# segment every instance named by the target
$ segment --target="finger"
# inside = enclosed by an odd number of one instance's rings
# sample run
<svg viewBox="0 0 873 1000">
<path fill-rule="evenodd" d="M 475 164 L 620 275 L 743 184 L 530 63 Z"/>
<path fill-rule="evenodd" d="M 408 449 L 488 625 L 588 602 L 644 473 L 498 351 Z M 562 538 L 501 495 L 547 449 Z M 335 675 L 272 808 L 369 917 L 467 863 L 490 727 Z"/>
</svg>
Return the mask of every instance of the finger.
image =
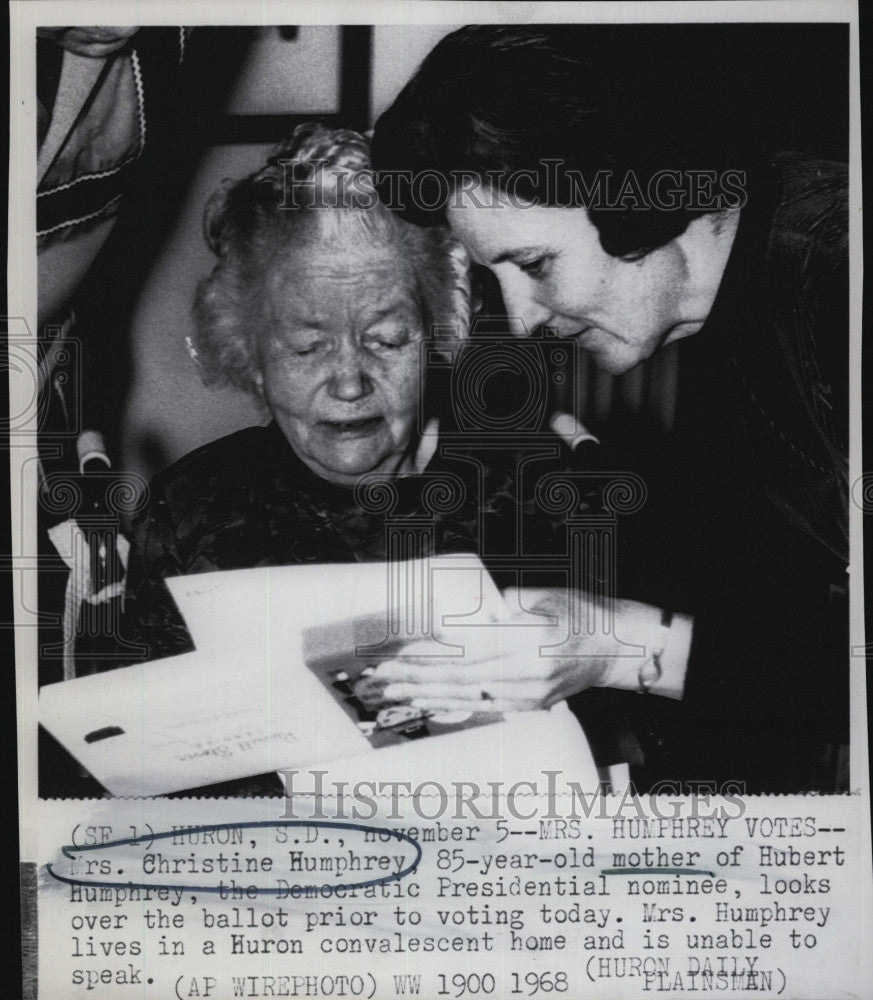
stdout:
<svg viewBox="0 0 873 1000">
<path fill-rule="evenodd" d="M 478 687 L 467 688 L 461 685 L 449 683 L 431 683 L 417 684 L 391 683 L 385 690 L 385 697 L 392 700 L 407 701 L 417 700 L 446 701 L 453 701 L 464 704 L 468 708 L 482 702 L 489 702 L 493 700 L 493 695 Z"/>
<path fill-rule="evenodd" d="M 467 664 L 463 662 L 448 662 L 438 665 L 411 665 L 390 661 L 377 668 L 376 676 L 380 680 L 389 681 L 389 689 L 398 684 L 419 687 L 437 684 L 456 691 L 469 687 L 498 686 L 503 682 L 503 673 L 500 662 L 491 661 L 480 664 Z"/>
<path fill-rule="evenodd" d="M 546 707 L 538 701 L 528 698 L 502 698 L 489 701 L 476 703 L 451 699 L 434 699 L 416 698 L 410 703 L 412 707 L 420 709 L 428 714 L 438 715 L 443 712 L 458 712 L 462 711 L 489 714 L 505 714 L 535 710 Z"/>
<path fill-rule="evenodd" d="M 454 660 L 424 664 L 407 663 L 399 661 L 386 661 L 376 669 L 375 676 L 378 681 L 407 684 L 413 686 L 440 684 L 456 689 L 467 688 L 492 688 L 499 685 L 516 684 L 525 684 L 544 687 L 550 690 L 567 681 L 563 661 L 553 657 L 538 657 L 530 651 L 524 651 L 525 655 L 519 653 L 503 658 L 474 663 Z"/>
<path fill-rule="evenodd" d="M 537 606 L 551 596 L 551 592 L 545 589 L 540 589 L 510 586 L 503 591 L 504 601 L 512 613 L 522 615 L 528 615 L 535 612 Z M 538 612 L 547 617 L 544 612 Z"/>
<path fill-rule="evenodd" d="M 440 713 L 459 712 L 500 713 L 504 711 L 495 701 L 483 702 L 479 704 L 464 700 L 448 699 L 439 699 L 415 698 L 410 704 L 415 708 L 423 710 L 426 714 L 439 716 Z"/>
<path fill-rule="evenodd" d="M 374 676 L 384 682 L 399 681 L 397 682 L 420 683 L 425 681 L 429 672 L 428 665 L 410 661 L 389 660 L 381 663 L 375 669 Z"/>
<path fill-rule="evenodd" d="M 517 635 L 501 634 L 499 628 L 464 628 L 456 626 L 450 626 L 438 632 L 439 637 L 414 642 L 404 646 L 396 658 L 402 662 L 412 663 L 437 664 L 452 660 L 464 662 L 478 662 L 483 660 L 494 659 L 517 646 L 525 637 Z"/>
<path fill-rule="evenodd" d="M 439 421 L 438 417 L 431 417 L 423 430 L 418 448 L 413 461 L 415 471 L 420 473 L 425 469 L 435 454 L 438 443 L 439 427 Z"/>
<path fill-rule="evenodd" d="M 426 659 L 408 659 L 383 661 L 375 670 L 375 676 L 380 679 L 401 680 L 408 679 L 415 683 L 431 680 L 436 677 L 449 682 L 462 682 L 471 670 L 483 675 L 499 676 L 501 672 L 500 660 L 493 656 L 487 657 L 477 660 L 444 657 L 438 658 L 432 656 Z"/>
<path fill-rule="evenodd" d="M 477 707 L 499 700 L 515 700 L 539 704 L 545 701 L 553 692 L 553 685 L 538 681 L 502 683 L 491 678 L 488 682 L 477 684 L 457 684 L 436 682 L 420 684 L 393 683 L 384 689 L 385 699 L 407 701 L 430 700 L 463 702 L 467 707 Z"/>
<path fill-rule="evenodd" d="M 385 688 L 388 682 L 370 676 L 363 676 L 351 686 L 354 694 L 365 707 L 373 709 L 380 707 L 385 703 Z"/>
</svg>

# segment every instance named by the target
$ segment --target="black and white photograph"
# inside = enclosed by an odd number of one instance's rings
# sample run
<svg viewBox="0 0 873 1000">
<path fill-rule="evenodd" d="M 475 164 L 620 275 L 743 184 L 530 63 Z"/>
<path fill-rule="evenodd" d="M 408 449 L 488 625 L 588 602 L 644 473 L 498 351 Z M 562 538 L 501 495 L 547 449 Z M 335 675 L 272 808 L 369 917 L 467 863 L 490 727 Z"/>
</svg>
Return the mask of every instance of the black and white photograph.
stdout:
<svg viewBox="0 0 873 1000">
<path fill-rule="evenodd" d="M 867 933 L 873 925 L 861 573 L 865 481 L 860 458 L 861 260 L 858 32 L 856 4 L 267 3 L 95 4 L 12 3 L 13 134 L 8 332 L 23 900 L 41 915 L 23 962 L 28 997 L 203 996 L 644 996 L 715 990 L 726 996 L 864 996 L 873 986 Z M 322 891 L 279 870 L 291 853 L 291 872 L 327 872 Z M 352 901 L 378 889 L 393 905 Z"/>
</svg>

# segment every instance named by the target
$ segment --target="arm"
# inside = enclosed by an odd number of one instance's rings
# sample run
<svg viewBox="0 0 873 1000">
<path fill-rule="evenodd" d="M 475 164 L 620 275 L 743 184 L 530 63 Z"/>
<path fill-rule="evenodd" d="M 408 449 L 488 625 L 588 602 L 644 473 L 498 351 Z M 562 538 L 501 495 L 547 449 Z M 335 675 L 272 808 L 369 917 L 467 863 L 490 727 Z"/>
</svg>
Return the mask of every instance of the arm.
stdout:
<svg viewBox="0 0 873 1000">
<path fill-rule="evenodd" d="M 556 590 L 506 592 L 525 611 L 524 622 L 530 622 L 530 611 L 543 615 L 547 624 L 532 626 L 512 617 L 500 626 L 466 631 L 455 629 L 450 640 L 464 642 L 465 656 L 435 661 L 425 645 L 410 645 L 402 658 L 381 664 L 376 674 L 389 683 L 384 692 L 388 700 L 410 701 L 429 710 L 476 709 L 502 712 L 544 708 L 590 687 L 612 687 L 620 690 L 641 691 L 640 674 L 654 652 L 661 649 L 661 675 L 648 686 L 648 692 L 676 699 L 682 697 L 692 630 L 692 618 L 678 614 L 665 637 L 660 609 L 638 601 L 620 600 L 613 605 L 612 628 L 573 636 L 568 634 L 569 610 L 585 611 L 588 618 L 608 619 L 602 607 L 593 609 L 585 593 Z"/>
<path fill-rule="evenodd" d="M 127 574 L 124 609 L 121 627 L 124 641 L 147 647 L 145 652 L 136 659 L 156 659 L 191 651 L 194 647 L 184 622 L 164 582 L 166 577 L 184 574 L 190 569 L 183 557 L 171 505 L 160 486 L 153 481 L 148 505 L 135 524 Z"/>
<path fill-rule="evenodd" d="M 576 693 L 590 686 L 606 687 L 618 690 L 641 691 L 641 672 L 656 652 L 661 672 L 647 670 L 644 676 L 652 678 L 645 688 L 650 693 L 679 700 L 683 695 L 693 630 L 693 618 L 685 614 L 673 614 L 668 626 L 664 624 L 664 610 L 653 605 L 634 600 L 615 600 L 613 608 L 613 626 L 610 634 L 576 636 L 572 642 L 572 655 L 577 681 L 571 693 Z M 574 600 L 583 608 L 592 603 L 584 593 L 549 590 L 540 593 L 519 591 L 518 602 L 534 611 L 548 613 L 563 619 L 569 601 Z M 603 662 L 604 670 L 596 685 L 586 684 L 581 662 L 593 656 Z M 604 609 L 599 609 L 602 618 Z"/>
</svg>

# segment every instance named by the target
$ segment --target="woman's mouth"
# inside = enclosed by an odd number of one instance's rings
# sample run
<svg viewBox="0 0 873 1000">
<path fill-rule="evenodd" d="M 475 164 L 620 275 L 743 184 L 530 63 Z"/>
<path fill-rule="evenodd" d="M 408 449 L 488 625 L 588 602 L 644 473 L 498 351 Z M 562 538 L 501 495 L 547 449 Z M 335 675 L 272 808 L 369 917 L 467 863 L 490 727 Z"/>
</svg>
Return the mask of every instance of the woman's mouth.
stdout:
<svg viewBox="0 0 873 1000">
<path fill-rule="evenodd" d="M 593 341 L 600 339 L 607 338 L 614 340 L 621 340 L 623 339 L 604 327 L 592 324 L 581 328 L 569 336 L 583 347 L 589 347 Z"/>
<path fill-rule="evenodd" d="M 380 415 L 355 418 L 347 420 L 324 420 L 319 423 L 331 433 L 346 436 L 362 436 L 372 433 L 382 422 L 384 418 Z"/>
<path fill-rule="evenodd" d="M 582 339 L 588 334 L 596 328 L 591 325 L 588 325 L 581 328 L 570 335 L 574 339 Z"/>
</svg>

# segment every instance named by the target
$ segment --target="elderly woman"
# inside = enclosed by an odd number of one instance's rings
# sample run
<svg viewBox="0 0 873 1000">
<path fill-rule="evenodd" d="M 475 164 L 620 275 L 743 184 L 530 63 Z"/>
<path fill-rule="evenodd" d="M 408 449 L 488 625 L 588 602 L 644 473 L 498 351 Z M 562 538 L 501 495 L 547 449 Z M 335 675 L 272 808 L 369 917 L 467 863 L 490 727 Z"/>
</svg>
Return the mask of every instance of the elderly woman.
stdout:
<svg viewBox="0 0 873 1000">
<path fill-rule="evenodd" d="M 365 473 L 405 477 L 422 470 L 435 444 L 423 432 L 424 346 L 434 328 L 464 335 L 469 317 L 465 255 L 443 231 L 424 231 L 399 219 L 374 198 L 366 139 L 355 133 L 305 124 L 256 173 L 215 193 L 205 212 L 206 237 L 218 260 L 212 274 L 199 285 L 196 302 L 197 339 L 190 347 L 207 380 L 223 379 L 256 395 L 273 421 L 245 429 L 193 451 L 152 481 L 148 505 L 136 527 L 125 612 L 128 638 L 147 645 L 151 659 L 190 649 L 190 639 L 162 581 L 169 576 L 264 565 L 384 559 L 384 520 L 356 505 L 352 488 Z M 403 501 L 414 508 L 418 491 L 401 491 Z"/>
</svg>

